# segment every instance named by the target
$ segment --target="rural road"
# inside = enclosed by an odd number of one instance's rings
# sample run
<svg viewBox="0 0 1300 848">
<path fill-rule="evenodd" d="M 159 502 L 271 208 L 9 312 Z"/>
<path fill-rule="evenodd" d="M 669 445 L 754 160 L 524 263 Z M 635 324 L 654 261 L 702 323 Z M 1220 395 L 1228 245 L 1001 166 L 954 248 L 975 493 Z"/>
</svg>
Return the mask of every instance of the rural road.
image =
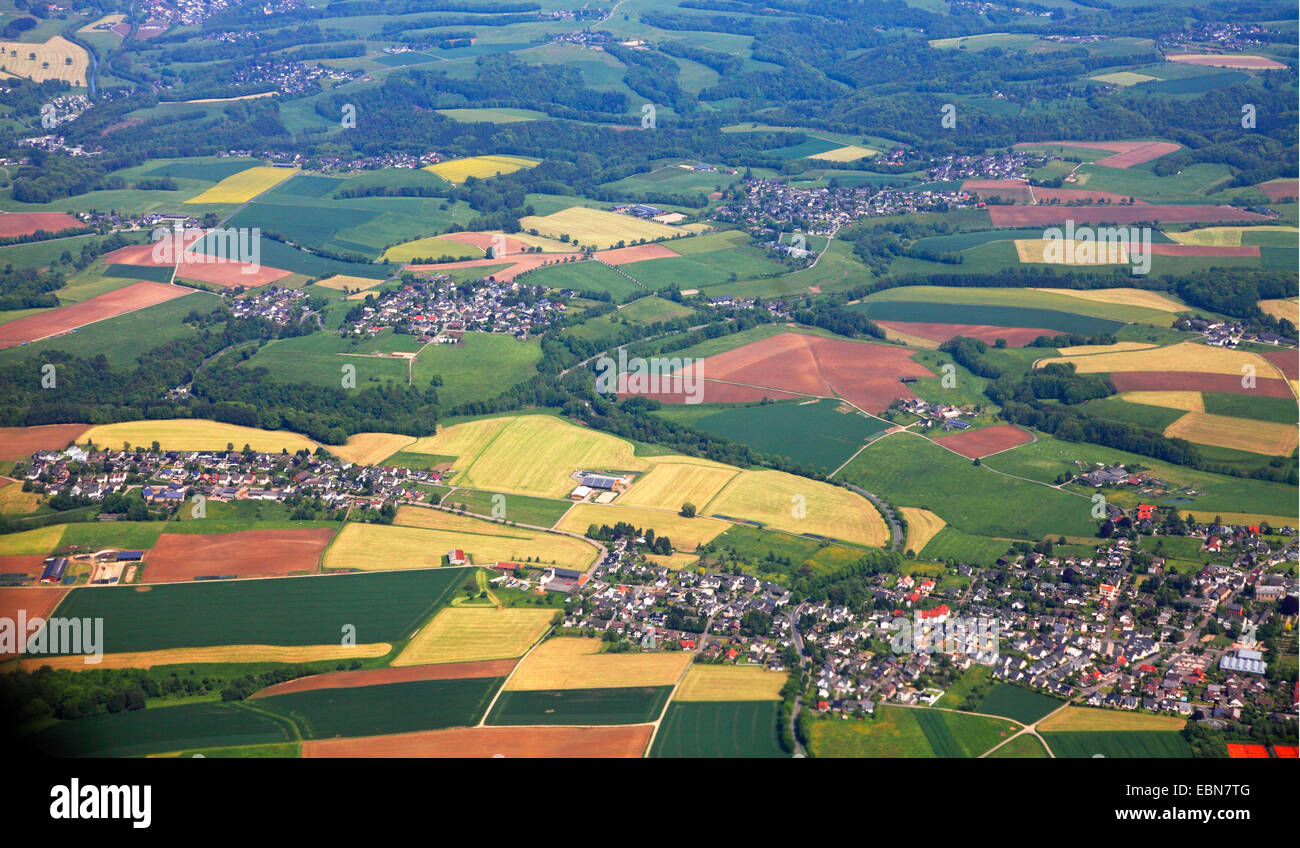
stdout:
<svg viewBox="0 0 1300 848">
<path fill-rule="evenodd" d="M 799 604 L 790 614 L 792 640 L 799 657 L 799 670 L 800 674 L 806 662 L 803 641 L 798 629 L 798 619 L 807 604 Z M 799 740 L 796 731 L 799 712 L 802 706 L 802 689 L 796 696 L 795 702 L 791 714 L 791 732 L 793 736 L 795 749 L 793 756 L 797 758 L 807 758 L 807 751 Z"/>
</svg>

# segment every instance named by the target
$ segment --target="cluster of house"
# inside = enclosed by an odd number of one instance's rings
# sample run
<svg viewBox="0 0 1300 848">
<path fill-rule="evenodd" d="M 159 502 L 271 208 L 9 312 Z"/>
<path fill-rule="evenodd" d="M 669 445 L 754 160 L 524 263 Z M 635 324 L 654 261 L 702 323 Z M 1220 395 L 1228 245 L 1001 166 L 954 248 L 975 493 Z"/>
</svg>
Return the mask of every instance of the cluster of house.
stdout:
<svg viewBox="0 0 1300 848">
<path fill-rule="evenodd" d="M 1042 161 L 1042 154 L 1033 154 L 1023 151 L 1012 150 L 994 153 L 971 155 L 954 155 L 932 161 L 927 170 L 927 175 L 931 181 L 949 181 L 969 179 L 1020 179 Z"/>
<path fill-rule="evenodd" d="M 240 318 L 261 318 L 269 320 L 279 325 L 286 325 L 294 321 L 300 320 L 309 309 L 307 295 L 302 290 L 269 286 L 252 290 L 243 296 L 234 298 L 230 303 L 230 308 L 233 315 Z"/>
<path fill-rule="evenodd" d="M 282 94 L 295 94 L 314 90 L 325 80 L 340 82 L 359 78 L 364 75 L 363 71 L 302 62 L 276 59 L 257 61 L 236 70 L 230 82 L 236 85 L 273 83 L 276 91 Z"/>
<path fill-rule="evenodd" d="M 917 423 L 918 428 L 927 429 L 938 426 L 945 432 L 968 429 L 971 425 L 971 421 L 963 420 L 961 416 L 974 416 L 973 410 L 948 404 L 934 403 L 917 398 L 904 399 L 900 398 L 891 405 L 892 409 L 917 416 L 922 420 Z M 904 382 L 914 382 L 916 378 L 899 378 Z"/>
<path fill-rule="evenodd" d="M 1208 43 L 1216 44 L 1225 51 L 1238 51 L 1259 46 L 1262 42 L 1258 36 L 1268 33 L 1279 33 L 1278 29 L 1268 29 L 1256 24 L 1241 24 L 1225 21 L 1200 21 L 1190 23 L 1179 31 L 1162 35 L 1156 40 L 1162 49 L 1173 51 L 1199 51 Z"/>
<path fill-rule="evenodd" d="M 169 22 L 184 26 L 193 26 L 202 24 L 206 19 L 233 6 L 232 0 L 142 0 L 141 8 L 142 16 L 152 23 L 164 23 Z"/>
<path fill-rule="evenodd" d="M 682 213 L 665 210 L 643 203 L 639 203 L 612 207 L 610 211 L 667 225 L 675 224 L 685 220 L 687 216 Z"/>
<path fill-rule="evenodd" d="M 522 283 L 498 281 L 491 277 L 469 289 L 457 286 L 447 275 L 435 275 L 430 278 L 417 278 L 393 291 L 382 294 L 376 301 L 361 308 L 359 317 L 344 326 L 342 332 L 346 335 L 372 336 L 387 328 L 418 336 L 424 341 L 431 341 L 440 334 L 457 339 L 464 331 L 479 331 L 509 334 L 524 339 L 541 331 L 563 315 L 566 305 L 550 298 L 545 288 Z"/>
<path fill-rule="evenodd" d="M 810 188 L 794 187 L 775 179 L 750 179 L 740 183 L 741 199 L 717 206 L 711 213 L 715 220 L 746 226 L 757 238 L 774 225 L 793 224 L 809 234 L 833 234 L 838 228 L 863 218 L 931 211 L 942 211 L 974 204 L 971 195 L 958 189 L 879 189 L 849 186 Z"/>
<path fill-rule="evenodd" d="M 46 134 L 20 139 L 16 142 L 18 147 L 36 149 L 52 152 L 59 151 L 71 156 L 86 157 L 100 155 L 104 152 L 99 146 L 86 147 L 80 144 L 68 144 L 64 136 L 56 134 Z"/>
<path fill-rule="evenodd" d="M 1182 317 L 1174 324 L 1175 328 L 1204 334 L 1206 344 L 1220 347 L 1235 348 L 1242 342 L 1253 342 L 1278 346 L 1287 346 L 1294 347 L 1297 343 L 1296 339 L 1269 332 L 1254 333 L 1247 330 L 1241 322 L 1213 321 L 1196 317 Z"/>
</svg>

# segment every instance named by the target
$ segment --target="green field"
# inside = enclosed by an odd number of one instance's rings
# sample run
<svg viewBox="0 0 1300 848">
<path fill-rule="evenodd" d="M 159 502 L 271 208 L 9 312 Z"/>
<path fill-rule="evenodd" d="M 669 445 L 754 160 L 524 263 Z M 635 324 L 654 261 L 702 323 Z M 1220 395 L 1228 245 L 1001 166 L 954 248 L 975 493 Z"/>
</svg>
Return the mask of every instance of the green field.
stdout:
<svg viewBox="0 0 1300 848">
<path fill-rule="evenodd" d="M 739 702 L 688 702 L 671 704 L 656 736 L 651 756 L 657 758 L 761 758 L 790 757 L 779 745 L 776 725 L 780 701 Z"/>
<path fill-rule="evenodd" d="M 842 403 L 828 398 L 811 403 L 795 401 L 727 408 L 685 405 L 658 411 L 660 416 L 690 427 L 747 445 L 760 453 L 779 457 L 824 472 L 832 471 L 851 457 L 867 440 L 888 428 L 890 423 L 853 410 L 841 411 Z"/>
<path fill-rule="evenodd" d="M 1280 423 L 1293 424 L 1297 423 L 1297 406 L 1295 400 L 1288 398 L 1279 398 L 1227 393 L 1203 393 L 1203 401 L 1206 413 L 1218 415 L 1239 417 Z"/>
<path fill-rule="evenodd" d="M 967 564 L 991 567 L 1004 555 L 1011 545 L 1009 540 L 966 534 L 952 527 L 943 527 L 926 545 L 918 554 L 921 558 L 946 561 L 951 560 Z"/>
<path fill-rule="evenodd" d="M 252 644 L 285 645 L 339 644 L 344 624 L 354 625 L 358 644 L 402 640 L 447 599 L 470 571 L 466 569 L 442 569 L 317 577 L 183 583 L 152 586 L 144 591 L 132 586 L 79 588 L 71 591 L 60 606 L 62 616 L 104 619 L 105 653 L 145 651 L 173 648 Z"/>
<path fill-rule="evenodd" d="M 114 522 L 89 522 L 70 524 L 66 526 L 59 544 L 61 548 L 75 546 L 82 551 L 97 551 L 106 548 L 135 549 L 147 549 L 153 547 L 166 526 L 165 522 L 139 522 L 118 521 Z"/>
<path fill-rule="evenodd" d="M 536 339 L 522 341 L 511 335 L 496 333 L 465 333 L 460 344 L 431 344 L 424 347 L 414 361 L 414 384 L 421 388 L 427 387 L 435 375 L 443 380 L 437 390 L 440 403 L 446 410 L 459 404 L 492 399 L 517 384 L 537 375 L 536 367 L 542 356 L 540 342 Z"/>
<path fill-rule="evenodd" d="M 494 517 L 494 508 L 499 504 L 504 513 L 501 517 L 510 522 L 529 525 L 547 527 L 553 526 L 572 505 L 571 501 L 510 494 L 499 494 L 486 491 L 466 489 L 456 489 L 447 496 L 446 503 L 463 504 L 466 511 L 489 518 Z"/>
<path fill-rule="evenodd" d="M 779 263 L 769 258 L 758 248 L 750 246 L 737 246 L 720 255 L 715 253 L 689 254 L 673 258 L 655 259 L 635 263 L 624 269 L 650 289 L 658 290 L 675 284 L 684 290 L 705 288 L 757 278 L 783 274 L 787 269 Z M 678 245 L 691 239 L 668 241 L 665 246 L 676 250 Z"/>
<path fill-rule="evenodd" d="M 860 549 L 831 544 L 823 544 L 804 537 L 738 524 L 732 526 L 711 541 L 708 546 L 714 551 L 709 557 L 720 556 L 726 564 L 737 563 L 747 572 L 767 579 L 788 580 L 803 573 L 829 574 L 857 561 L 863 554 Z"/>
<path fill-rule="evenodd" d="M 922 438 L 902 434 L 883 438 L 862 451 L 836 476 L 901 505 L 930 509 L 958 530 L 978 536 L 1038 539 L 1050 534 L 1092 536 L 1096 531 L 1090 499 L 991 472 Z"/>
<path fill-rule="evenodd" d="M 258 349 L 254 355 L 240 364 L 243 369 L 266 368 L 273 378 L 282 383 L 305 382 L 324 387 L 338 388 L 342 385 L 343 367 L 351 364 L 355 369 L 355 386 L 359 389 L 378 382 L 408 382 L 410 365 L 408 359 L 384 355 L 393 352 L 413 352 L 421 347 L 417 337 L 384 331 L 369 339 L 345 338 L 333 333 L 318 332 L 308 335 L 276 340 Z"/>
<path fill-rule="evenodd" d="M 552 690 L 508 691 L 502 693 L 487 720 L 490 725 L 566 725 L 602 725 L 633 724 L 654 721 L 662 711 L 672 690 L 671 686 Z"/>
<path fill-rule="evenodd" d="M 1049 757 L 1048 753 L 1041 742 L 1036 738 L 1028 734 L 1024 734 L 1014 739 L 987 756 L 991 759 L 1000 759 L 1004 758 L 1019 759 L 1044 759 Z"/>
<path fill-rule="evenodd" d="M 1017 328 L 1040 328 L 1088 336 L 1103 333 L 1111 333 L 1123 326 L 1122 322 L 1078 314 L 1043 309 L 975 304 L 895 301 L 877 300 L 861 303 L 848 308 L 865 313 L 872 320 L 931 323 L 980 324 Z"/>
<path fill-rule="evenodd" d="M 863 304 L 898 301 L 931 304 L 957 304 L 969 307 L 974 306 L 1010 307 L 1016 309 L 1027 309 L 1034 313 L 1066 313 L 1076 316 L 1085 316 L 1117 322 L 1144 322 L 1162 326 L 1172 324 L 1172 313 L 1148 307 L 1090 300 L 1065 294 L 1022 288 L 1012 288 L 917 286 L 900 286 L 872 293 Z M 966 233 L 939 238 L 959 240 L 974 237 L 985 233 Z M 1031 324 L 1025 326 L 1051 328 L 1051 324 Z M 990 321 L 977 321 L 973 323 L 998 323 Z M 1036 237 L 1041 238 L 1041 231 L 1036 231 Z"/>
<path fill-rule="evenodd" d="M 325 277 L 335 275 L 355 276 L 373 279 L 384 279 L 391 275 L 396 268 L 382 265 L 336 260 L 308 252 L 268 237 L 260 239 L 260 262 L 263 266 L 280 269 L 313 277 Z M 193 249 L 211 253 L 216 253 L 216 243 L 204 241 L 196 245 Z M 267 227 L 268 231 L 276 231 L 274 227 Z"/>
<path fill-rule="evenodd" d="M 645 292 L 644 288 L 606 264 L 596 261 L 580 261 L 553 265 L 540 268 L 526 275 L 523 279 L 530 285 L 540 285 L 554 290 L 571 289 L 580 292 L 608 292 L 617 303 L 635 292 Z M 633 272 L 646 263 L 636 263 L 627 270 Z"/>
<path fill-rule="evenodd" d="M 817 757 L 840 758 L 956 758 L 977 757 L 1014 732 L 1011 722 L 947 711 L 879 705 L 874 718 L 844 720 L 825 718 L 813 721 L 810 751 Z"/>
<path fill-rule="evenodd" d="M 1059 758 L 1092 758 L 1099 755 L 1106 758 L 1192 758 L 1192 750 L 1178 731 L 1070 731 L 1066 732 L 1043 732 L 1043 736 L 1051 750 Z"/>
<path fill-rule="evenodd" d="M 935 753 L 939 758 L 975 758 L 996 745 L 1020 728 L 1007 721 L 940 710 L 915 710 L 914 717 Z"/>
<path fill-rule="evenodd" d="M 432 680 L 304 691 L 256 699 L 256 706 L 290 719 L 299 729 L 304 739 L 318 739 L 343 736 L 363 736 L 437 729 L 475 724 L 482 716 L 504 678 L 471 678 L 466 679 Z"/>
<path fill-rule="evenodd" d="M 66 757 L 115 757 L 136 756 L 195 748 L 284 742 L 292 737 L 285 723 L 239 704 L 223 703 L 195 703 L 100 715 L 72 721 L 63 721 L 41 730 L 26 739 L 34 749 L 48 755 Z"/>
<path fill-rule="evenodd" d="M 976 710 L 976 712 L 1005 716 L 1021 723 L 1028 724 L 1036 722 L 1063 705 L 1062 701 L 1035 691 L 1007 683 L 999 683 L 992 688 Z"/>
<path fill-rule="evenodd" d="M 1090 401 L 1078 407 L 1079 411 L 1101 419 L 1120 422 L 1160 433 L 1169 425 L 1185 414 L 1184 410 L 1133 402 L 1115 397 Z"/>
</svg>

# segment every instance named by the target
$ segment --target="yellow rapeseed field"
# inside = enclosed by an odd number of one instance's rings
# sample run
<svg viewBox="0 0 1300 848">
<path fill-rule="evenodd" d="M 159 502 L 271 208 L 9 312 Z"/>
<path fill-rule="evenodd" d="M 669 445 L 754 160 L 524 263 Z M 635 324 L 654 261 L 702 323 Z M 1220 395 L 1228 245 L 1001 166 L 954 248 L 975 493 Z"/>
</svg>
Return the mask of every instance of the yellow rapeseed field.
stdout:
<svg viewBox="0 0 1300 848">
<path fill-rule="evenodd" d="M 254 166 L 224 179 L 205 191 L 184 202 L 194 204 L 205 203 L 209 204 L 244 203 L 265 192 L 298 173 L 296 168 L 285 168 L 269 166 Z"/>
<path fill-rule="evenodd" d="M 503 155 L 487 155 L 447 161 L 427 166 L 423 168 L 454 184 L 464 183 L 467 178 L 472 176 L 480 179 L 484 179 L 503 174 L 508 174 L 522 169 L 535 167 L 541 161 L 534 158 Z"/>
<path fill-rule="evenodd" d="M 612 247 L 620 241 L 631 243 L 642 239 L 651 240 L 673 237 L 682 233 L 680 229 L 653 221 L 623 214 L 586 207 L 576 206 L 544 216 L 531 216 L 520 219 L 521 226 L 525 231 L 535 229 L 542 235 L 557 238 L 567 234 L 574 243 L 581 245 L 593 245 L 599 248 Z"/>
</svg>

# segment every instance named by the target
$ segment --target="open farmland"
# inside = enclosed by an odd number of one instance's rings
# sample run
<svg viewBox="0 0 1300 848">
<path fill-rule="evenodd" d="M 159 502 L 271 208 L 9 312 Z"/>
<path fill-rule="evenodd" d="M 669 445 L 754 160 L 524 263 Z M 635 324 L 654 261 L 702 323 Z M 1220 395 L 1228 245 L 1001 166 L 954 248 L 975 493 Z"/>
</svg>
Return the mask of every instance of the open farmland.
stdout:
<svg viewBox="0 0 1300 848">
<path fill-rule="evenodd" d="M 370 686 L 312 690 L 258 698 L 257 710 L 290 719 L 306 739 L 412 732 L 475 724 L 480 719 L 500 684 L 500 678 L 470 678 L 414 681 Z"/>
<path fill-rule="evenodd" d="M 1167 53 L 1165 57 L 1167 61 L 1204 66 L 1254 70 L 1286 68 L 1284 64 L 1262 56 L 1237 53 L 1219 54 Z"/>
<path fill-rule="evenodd" d="M 453 184 L 460 185 L 469 177 L 484 179 L 503 174 L 508 174 L 523 169 L 535 167 L 540 160 L 527 157 L 502 155 L 484 155 L 446 161 L 424 167 L 425 169 Z"/>
<path fill-rule="evenodd" d="M 484 678 L 503 678 L 508 675 L 515 664 L 513 659 L 492 661 L 452 663 L 398 667 L 373 668 L 347 671 L 337 671 L 300 677 L 259 690 L 250 697 L 261 698 L 290 693 L 328 689 L 353 688 L 414 681 Z"/>
<path fill-rule="evenodd" d="M 540 343 L 535 340 L 524 341 L 502 333 L 467 333 L 462 334 L 459 344 L 429 344 L 419 352 L 413 363 L 413 378 L 416 385 L 427 386 L 434 376 L 441 377 L 442 383 L 437 390 L 440 401 L 446 409 L 460 404 L 491 399 L 507 387 L 521 383 L 535 376 L 542 353 Z"/>
<path fill-rule="evenodd" d="M 654 531 L 656 536 L 666 536 L 670 538 L 675 548 L 680 551 L 695 551 L 699 545 L 710 541 L 729 526 L 727 522 L 699 516 L 690 518 L 683 517 L 674 510 L 624 506 L 617 503 L 608 505 L 581 503 L 569 510 L 557 525 L 558 529 L 580 534 L 585 533 L 590 525 L 607 525 L 612 527 L 619 522 L 627 522 L 638 528 Z"/>
<path fill-rule="evenodd" d="M 283 725 L 272 718 L 235 704 L 214 702 L 185 704 L 162 708 L 113 713 L 53 724 L 30 737 L 31 746 L 46 755 L 64 757 L 125 757 L 196 748 L 281 742 L 290 738 Z"/>
<path fill-rule="evenodd" d="M 146 669 L 154 667 L 193 664 L 300 663 L 336 660 L 357 660 L 384 657 L 393 651 L 392 643 L 384 641 L 344 645 L 337 637 L 333 643 L 316 645 L 233 644 L 213 646 L 105 653 L 92 668 L 135 668 Z M 84 670 L 90 669 L 81 655 L 42 656 L 22 660 L 21 668 L 32 672 L 46 665 L 57 669 Z"/>
<path fill-rule="evenodd" d="M 1144 713 L 1125 712 L 1116 710 L 1071 706 L 1056 713 L 1038 725 L 1038 730 L 1045 732 L 1086 731 L 1180 731 L 1186 723 L 1186 719 L 1175 716 L 1155 715 Z"/>
<path fill-rule="evenodd" d="M 82 435 L 80 442 L 91 441 L 98 445 L 120 448 L 123 443 L 147 447 L 157 440 L 164 450 L 206 451 L 226 451 L 231 444 L 234 450 L 241 450 L 246 443 L 255 451 L 279 453 L 282 449 L 292 453 L 302 449 L 312 451 L 317 447 L 316 443 L 298 434 L 287 431 L 271 431 L 200 419 L 163 419 L 126 422 L 92 427 Z"/>
<path fill-rule="evenodd" d="M 89 56 L 86 49 L 61 36 L 56 35 L 41 43 L 2 41 L 0 45 L 0 74 L 20 76 L 39 82 L 54 80 L 68 83 L 75 87 L 86 86 L 86 75 L 89 65 Z"/>
<path fill-rule="evenodd" d="M 367 737 L 307 741 L 303 745 L 303 757 L 359 757 L 434 758 L 438 757 L 573 758 L 641 757 L 649 741 L 652 728 L 647 724 L 632 726 L 608 727 L 534 727 L 518 728 L 485 726 Z"/>
<path fill-rule="evenodd" d="M 324 528 L 296 530 L 258 530 L 208 535 L 163 533 L 148 555 L 144 578 L 151 583 L 177 582 L 215 576 L 244 577 L 270 577 L 316 572 L 321 555 L 333 536 L 333 531 Z"/>
<path fill-rule="evenodd" d="M 506 686 L 507 691 L 542 690 L 582 690 L 612 687 L 655 686 L 673 687 L 691 662 L 693 655 L 686 652 L 646 653 L 599 653 L 602 642 L 593 638 L 557 637 L 544 642 L 523 659 Z"/>
<path fill-rule="evenodd" d="M 673 698 L 674 702 L 779 701 L 788 676 L 785 672 L 773 672 L 759 666 L 737 666 L 704 664 L 696 663 L 691 666 Z"/>
<path fill-rule="evenodd" d="M 1288 456 L 1297 448 L 1298 433 L 1294 423 L 1279 423 L 1209 414 L 1202 412 L 1188 412 L 1164 429 L 1164 436 L 1172 438 L 1182 438 L 1193 442 L 1272 456 Z"/>
<path fill-rule="evenodd" d="M 1229 206 L 1207 205 L 1136 205 L 1129 206 L 1035 206 L 1031 207 L 993 206 L 988 211 L 994 227 L 1062 226 L 1069 220 L 1078 225 L 1131 225 L 1144 222 L 1171 223 L 1219 223 L 1267 221 L 1267 216 Z"/>
<path fill-rule="evenodd" d="M 1154 141 L 1110 141 L 1098 142 L 1076 141 L 1046 141 L 1015 144 L 1017 148 L 1057 152 L 1056 148 L 1077 149 L 1087 149 L 1107 151 L 1112 155 L 1096 158 L 1094 164 L 1112 168 L 1127 168 L 1144 163 L 1179 150 L 1180 146 L 1174 143 Z"/>
<path fill-rule="evenodd" d="M 623 506 L 641 506 L 659 509 L 678 509 L 685 503 L 691 503 L 702 509 L 739 471 L 734 467 L 715 464 L 689 457 L 680 457 L 681 461 L 656 462 L 647 473 L 643 475 L 617 500 Z"/>
<path fill-rule="evenodd" d="M 186 201 L 191 204 L 239 204 L 244 203 L 273 188 L 296 174 L 297 170 L 293 168 L 266 166 L 255 166 L 225 178 L 212 187 Z"/>
<path fill-rule="evenodd" d="M 739 474 L 703 510 L 709 514 L 752 521 L 776 530 L 840 540 L 867 546 L 880 546 L 888 543 L 889 531 L 877 509 L 864 498 L 845 489 L 814 483 L 805 478 L 775 470 L 764 470 Z"/>
<path fill-rule="evenodd" d="M 946 523 L 942 518 L 926 509 L 910 507 L 900 507 L 899 511 L 907 524 L 907 533 L 905 545 L 905 549 L 915 552 L 922 552 L 928 543 L 944 529 Z"/>
<path fill-rule="evenodd" d="M 72 589 L 65 601 L 68 617 L 104 618 L 105 651 L 111 653 L 231 645 L 339 645 L 342 625 L 353 624 L 358 644 L 396 641 L 407 636 L 451 595 L 470 572 L 459 568 L 377 574 L 339 575 L 242 581 L 205 581 L 142 587 L 93 587 Z"/>
<path fill-rule="evenodd" d="M 1071 731 L 1067 732 L 1046 732 L 1041 735 L 1056 757 L 1071 758 L 1092 758 L 1100 756 L 1108 759 L 1121 758 L 1192 758 L 1192 750 L 1180 733 L 1168 731 Z"/>
<path fill-rule="evenodd" d="M 399 434 L 383 433 L 361 433 L 350 435 L 345 446 L 330 446 L 328 449 L 342 460 L 363 465 L 379 465 L 386 459 L 414 442 L 416 438 Z"/>
<path fill-rule="evenodd" d="M 527 651 L 547 630 L 556 614 L 552 609 L 462 607 L 443 608 L 413 638 L 393 662 L 393 666 L 410 666 L 434 663 L 462 663 L 518 657 Z"/>
<path fill-rule="evenodd" d="M 1030 432 L 1017 426 L 1008 424 L 986 427 L 934 438 L 935 442 L 959 454 L 972 458 L 983 457 L 1013 448 L 1032 441 L 1034 437 Z"/>
<path fill-rule="evenodd" d="M 38 587 L 0 587 L 0 618 L 15 623 L 21 615 L 28 621 L 34 618 L 48 618 L 68 592 L 67 588 L 59 587 L 42 586 Z M 14 656 L 17 647 L 6 644 L 0 654 L 0 661 Z"/>
<path fill-rule="evenodd" d="M 60 450 L 79 439 L 82 433 L 89 429 L 89 425 L 79 424 L 55 424 L 26 427 L 0 427 L 0 460 L 19 460 L 27 457 L 37 450 Z"/>
<path fill-rule="evenodd" d="M 670 704 L 655 739 L 651 756 L 657 758 L 773 758 L 791 756 L 780 747 L 777 732 L 778 700 L 745 701 L 729 699 L 718 703 L 699 702 L 683 703 L 676 701 Z"/>
<path fill-rule="evenodd" d="M 1063 705 L 1062 701 L 1030 689 L 1006 683 L 998 683 L 989 692 L 977 708 L 978 712 L 1005 716 L 1019 722 L 1026 723 L 1037 722 Z"/>
<path fill-rule="evenodd" d="M 582 206 L 574 206 L 545 216 L 530 216 L 520 219 L 520 225 L 525 231 L 536 230 L 541 235 L 557 239 L 567 235 L 574 244 L 593 245 L 598 248 L 609 248 L 617 246 L 619 241 L 630 242 L 670 238 L 682 234 L 682 230 L 646 219 Z"/>
<path fill-rule="evenodd" d="M 53 233 L 72 228 L 80 228 L 85 226 L 82 221 L 65 213 L 51 212 L 9 213 L 0 214 L 0 236 L 5 238 L 32 234 L 41 231 Z"/>
<path fill-rule="evenodd" d="M 587 689 L 503 691 L 485 722 L 490 725 L 622 725 L 655 721 L 662 712 L 672 690 L 671 686 L 636 686 Z"/>
<path fill-rule="evenodd" d="M 1150 372 L 1154 371 L 1233 375 L 1239 380 L 1244 373 L 1243 366 L 1250 365 L 1260 380 L 1283 376 L 1274 365 L 1260 355 L 1247 351 L 1213 347 L 1192 342 L 1184 342 L 1174 345 L 1137 351 L 1129 351 L 1077 357 L 1072 359 L 1078 373 Z"/>
<path fill-rule="evenodd" d="M 96 296 L 84 301 L 0 324 L 0 348 L 11 347 L 65 333 L 90 324 L 190 294 L 192 290 L 153 282 L 140 282 Z"/>
</svg>

